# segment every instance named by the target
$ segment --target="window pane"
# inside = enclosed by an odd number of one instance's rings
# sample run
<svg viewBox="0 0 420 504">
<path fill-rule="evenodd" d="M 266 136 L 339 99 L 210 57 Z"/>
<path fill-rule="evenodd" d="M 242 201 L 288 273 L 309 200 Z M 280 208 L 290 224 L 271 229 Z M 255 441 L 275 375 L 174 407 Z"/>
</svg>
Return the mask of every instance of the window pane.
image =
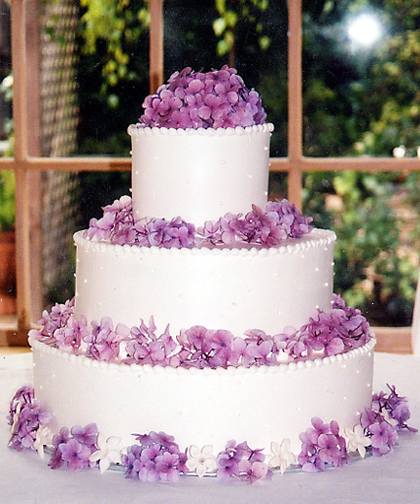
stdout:
<svg viewBox="0 0 420 504">
<path fill-rule="evenodd" d="M 304 210 L 314 217 L 316 227 L 335 229 L 338 238 L 335 250 L 335 291 L 343 295 L 351 305 L 360 307 L 374 325 L 410 326 L 418 272 L 418 251 L 420 247 L 420 174 L 392 173 L 371 174 L 350 171 L 338 173 L 311 173 L 304 176 Z"/>
<path fill-rule="evenodd" d="M 418 4 L 414 2 L 402 2 L 395 0 L 383 2 L 360 2 L 356 0 L 337 2 L 326 0 L 319 2 L 305 2 L 303 13 L 304 148 L 304 153 L 309 156 L 357 156 L 361 155 L 392 156 L 395 148 L 404 146 L 405 156 L 416 156 L 419 143 L 420 109 L 418 105 L 419 99 L 420 75 L 418 61 L 420 52 L 418 22 Z"/>
<path fill-rule="evenodd" d="M 73 297 L 74 293 L 75 251 L 73 240 L 73 235 L 76 231 L 87 228 L 92 217 L 99 218 L 102 214 L 102 207 L 124 194 L 129 194 L 130 177 L 129 173 L 99 173 L 95 172 L 65 173 L 58 171 L 49 171 L 43 174 L 42 227 L 42 233 L 44 237 L 42 248 L 42 284 L 43 306 L 50 306 L 57 302 L 62 302 Z"/>
<path fill-rule="evenodd" d="M 137 121 L 141 114 L 141 106 L 144 97 L 148 94 L 149 78 L 149 13 L 146 0 L 145 1 L 115 2 L 116 8 L 111 10 L 107 2 L 88 2 L 86 8 L 80 13 L 77 25 L 81 35 L 77 40 L 76 51 L 75 71 L 77 78 L 77 98 L 79 106 L 78 139 L 77 154 L 129 156 L 130 146 L 130 139 L 127 133 L 128 125 Z"/>
<path fill-rule="evenodd" d="M 198 2 L 191 0 L 172 0 L 165 3 L 164 19 L 165 25 L 165 77 L 168 78 L 171 73 L 186 66 L 206 70 L 226 64 L 236 67 L 248 86 L 257 89 L 260 93 L 270 121 L 274 123 L 276 128 L 272 138 L 271 155 L 276 156 L 287 156 L 287 11 L 285 3 L 260 0 L 259 2 L 241 1 L 218 2 L 214 0 L 205 0 Z"/>
<path fill-rule="evenodd" d="M 75 250 L 72 237 L 77 228 L 78 222 L 80 218 L 79 213 L 80 199 L 80 188 L 77 173 L 64 173 L 57 171 L 47 171 L 42 178 L 42 218 L 41 222 L 43 239 L 40 244 L 42 257 L 42 289 L 43 307 L 48 306 L 56 302 L 62 302 L 74 296 L 74 290 Z"/>
<path fill-rule="evenodd" d="M 15 237 L 14 233 L 15 221 L 15 181 L 14 172 L 7 170 L 0 170 L 0 317 L 12 315 L 16 312 L 16 285 L 15 262 Z M 10 10 L 8 4 L 0 0 L 0 157 L 9 157 L 13 155 L 12 100 L 12 85 L 13 81 L 11 73 L 10 19 Z M 0 339 L 4 335 L 0 334 Z"/>
<path fill-rule="evenodd" d="M 40 110 L 39 129 L 42 156 L 103 155 L 129 156 L 130 140 L 126 130 L 129 124 L 137 121 L 141 113 L 141 104 L 148 91 L 149 13 L 146 0 L 127 2 L 115 2 L 115 8 L 111 9 L 109 3 L 95 2 L 85 2 L 82 6 L 67 0 L 60 0 L 52 2 L 40 2 L 39 35 L 39 66 Z"/>
<path fill-rule="evenodd" d="M 280 200 L 287 197 L 288 189 L 287 185 L 288 183 L 288 174 L 281 172 L 271 172 L 269 179 L 269 200 Z"/>
<path fill-rule="evenodd" d="M 12 85 L 13 81 L 11 73 L 11 55 L 10 32 L 10 9 L 8 4 L 4 1 L 0 0 L 0 156 L 12 156 L 12 150 L 11 140 L 12 136 Z"/>
</svg>

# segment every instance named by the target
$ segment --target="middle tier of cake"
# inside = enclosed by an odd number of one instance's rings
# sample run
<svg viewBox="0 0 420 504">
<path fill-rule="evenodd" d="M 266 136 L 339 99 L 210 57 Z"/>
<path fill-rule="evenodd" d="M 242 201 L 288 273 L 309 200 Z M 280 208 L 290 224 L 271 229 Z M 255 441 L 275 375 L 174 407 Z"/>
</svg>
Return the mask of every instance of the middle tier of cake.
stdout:
<svg viewBox="0 0 420 504">
<path fill-rule="evenodd" d="M 74 236 L 77 249 L 76 272 L 76 314 L 85 316 L 88 321 L 94 320 L 98 321 L 105 316 L 111 317 L 115 323 L 122 323 L 130 327 L 138 324 L 141 317 L 146 320 L 152 315 L 160 328 L 168 324 L 174 332 L 196 325 L 202 325 L 210 329 L 226 329 L 239 336 L 249 329 L 260 329 L 270 334 L 280 333 L 287 326 L 300 327 L 319 309 L 328 311 L 331 305 L 333 284 L 333 250 L 335 235 L 332 231 L 316 229 L 302 239 L 286 241 L 283 245 L 270 248 L 243 247 L 239 248 L 214 248 L 172 249 L 139 247 L 91 241 L 84 237 L 83 230 Z"/>
</svg>

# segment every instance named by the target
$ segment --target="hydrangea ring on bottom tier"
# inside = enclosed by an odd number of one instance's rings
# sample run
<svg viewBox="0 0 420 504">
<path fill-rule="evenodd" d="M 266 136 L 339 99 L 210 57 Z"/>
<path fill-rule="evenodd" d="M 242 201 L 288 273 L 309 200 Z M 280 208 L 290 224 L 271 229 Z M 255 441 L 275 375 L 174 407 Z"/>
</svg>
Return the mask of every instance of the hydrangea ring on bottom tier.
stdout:
<svg viewBox="0 0 420 504">
<path fill-rule="evenodd" d="M 131 444 L 124 444 L 120 438 L 114 436 L 104 437 L 94 422 L 83 426 L 76 425 L 70 428 L 62 427 L 54 434 L 50 427 L 53 423 L 51 413 L 42 407 L 30 385 L 20 388 L 11 400 L 8 421 L 11 428 L 9 447 L 20 451 L 25 449 L 35 451 L 44 459 L 48 453 L 50 468 L 55 469 L 80 470 L 98 467 L 102 474 L 109 469 L 118 469 L 124 472 L 125 477 L 145 482 L 164 481 L 176 482 L 181 475 L 216 476 L 222 480 L 238 480 L 252 483 L 271 478 L 274 470 L 283 473 L 293 470 L 316 472 L 345 465 L 357 456 L 364 458 L 368 453 L 379 456 L 389 453 L 397 443 L 399 430 L 417 431 L 406 423 L 410 415 L 407 399 L 398 395 L 394 386 L 388 386 L 388 391 L 373 395 L 371 406 L 362 412 L 354 425 L 342 429 L 334 419 L 327 423 L 317 417 L 311 418 L 311 424 L 300 436 L 300 449 L 295 453 L 291 448 L 290 439 L 272 441 L 269 448 L 253 448 L 245 441 L 239 443 L 229 440 L 221 451 L 214 452 L 212 445 L 180 447 L 174 437 L 163 432 L 150 431 L 144 434 L 133 434 Z"/>
<path fill-rule="evenodd" d="M 54 426 L 87 424 L 94 418 L 104 436 L 119 436 L 126 445 L 134 432 L 145 432 L 155 429 L 171 433 L 181 445 L 193 444 L 199 447 L 210 443 L 219 452 L 233 432 L 238 439 L 246 439 L 251 445 L 259 447 L 269 446 L 272 440 L 290 438 L 292 450 L 296 451 L 299 444 L 299 433 L 305 430 L 307 422 L 313 415 L 337 420 L 344 427 L 353 426 L 362 411 L 370 406 L 373 365 L 373 349 L 375 341 L 371 339 L 366 345 L 342 354 L 317 359 L 269 366 L 236 367 L 205 369 L 143 365 L 131 365 L 95 360 L 84 355 L 75 355 L 31 339 L 34 364 L 34 381 L 36 394 L 43 406 L 54 414 Z"/>
</svg>

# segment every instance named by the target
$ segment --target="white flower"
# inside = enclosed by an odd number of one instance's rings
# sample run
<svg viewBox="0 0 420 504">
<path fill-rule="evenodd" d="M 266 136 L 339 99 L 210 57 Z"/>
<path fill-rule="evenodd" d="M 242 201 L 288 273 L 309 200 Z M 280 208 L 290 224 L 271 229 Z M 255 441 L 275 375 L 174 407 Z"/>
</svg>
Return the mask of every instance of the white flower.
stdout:
<svg viewBox="0 0 420 504">
<path fill-rule="evenodd" d="M 277 356 L 278 362 L 282 363 L 286 363 L 289 362 L 289 355 L 286 351 L 282 350 L 280 350 Z"/>
<path fill-rule="evenodd" d="M 213 447 L 210 445 L 206 445 L 199 449 L 196 445 L 191 445 L 188 450 L 188 458 L 186 464 L 189 470 L 193 471 L 200 477 L 204 476 L 205 473 L 214 472 L 217 468 L 216 459 L 213 453 Z"/>
<path fill-rule="evenodd" d="M 103 435 L 99 434 L 98 439 L 98 445 L 99 449 L 91 454 L 89 458 L 90 462 L 95 462 L 99 461 L 99 469 L 102 474 L 108 469 L 112 463 L 116 464 L 121 462 L 121 453 L 123 448 L 121 444 L 121 439 L 118 437 L 111 437 L 105 438 Z"/>
<path fill-rule="evenodd" d="M 10 428 L 10 430 L 12 434 L 14 433 L 19 419 L 21 407 L 22 407 L 22 404 L 19 402 L 16 407 L 16 410 L 12 417 L 12 424 Z"/>
<path fill-rule="evenodd" d="M 383 416 L 385 421 L 389 423 L 392 427 L 396 427 L 398 425 L 398 421 L 392 418 L 387 410 L 386 411 L 385 407 L 381 413 Z"/>
<path fill-rule="evenodd" d="M 279 444 L 275 442 L 271 442 L 271 456 L 267 464 L 272 468 L 279 468 L 282 475 L 290 465 L 296 464 L 296 458 L 295 454 L 291 452 L 290 447 L 290 439 L 283 439 L 281 443 Z"/>
<path fill-rule="evenodd" d="M 359 425 L 355 425 L 353 429 L 349 428 L 344 428 L 344 436 L 347 442 L 347 448 L 349 452 L 354 452 L 358 451 L 361 457 L 364 458 L 366 454 L 366 448 L 371 445 L 371 439 L 364 435 L 364 431 L 361 425 L 357 424 Z"/>
<path fill-rule="evenodd" d="M 41 459 L 44 459 L 44 447 L 51 445 L 52 441 L 53 435 L 51 431 L 48 427 L 44 426 L 40 426 L 37 431 L 36 436 L 34 443 L 34 447 L 38 454 Z"/>
</svg>

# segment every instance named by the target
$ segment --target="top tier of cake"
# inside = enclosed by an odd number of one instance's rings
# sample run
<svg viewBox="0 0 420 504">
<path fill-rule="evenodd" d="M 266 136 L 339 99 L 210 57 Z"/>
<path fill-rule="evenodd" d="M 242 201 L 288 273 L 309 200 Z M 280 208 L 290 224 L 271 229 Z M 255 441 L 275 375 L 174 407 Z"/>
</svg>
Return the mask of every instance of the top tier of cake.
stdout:
<svg viewBox="0 0 420 504">
<path fill-rule="evenodd" d="M 207 129 L 182 129 L 152 128 L 135 125 L 130 126 L 128 131 L 132 138 L 132 187 L 133 207 L 136 218 L 149 217 L 163 217 L 169 219 L 179 215 L 188 222 L 199 225 L 208 220 L 215 220 L 229 212 L 238 213 L 246 213 L 251 209 L 252 203 L 262 207 L 267 202 L 269 149 L 270 136 L 274 126 L 270 124 L 246 127 Z"/>
<path fill-rule="evenodd" d="M 134 215 L 137 219 L 154 217 L 170 219 L 179 216 L 188 222 L 199 225 L 208 220 L 215 220 L 229 212 L 236 213 L 247 213 L 252 205 L 263 206 L 267 201 L 268 179 L 269 145 L 273 125 L 265 123 L 266 115 L 259 95 L 255 90 L 247 88 L 244 82 L 235 69 L 225 66 L 220 69 L 207 72 L 195 72 L 189 67 L 175 73 L 153 94 L 147 97 L 143 104 L 144 112 L 136 125 L 132 125 L 127 129 L 132 138 L 132 191 Z"/>
</svg>

